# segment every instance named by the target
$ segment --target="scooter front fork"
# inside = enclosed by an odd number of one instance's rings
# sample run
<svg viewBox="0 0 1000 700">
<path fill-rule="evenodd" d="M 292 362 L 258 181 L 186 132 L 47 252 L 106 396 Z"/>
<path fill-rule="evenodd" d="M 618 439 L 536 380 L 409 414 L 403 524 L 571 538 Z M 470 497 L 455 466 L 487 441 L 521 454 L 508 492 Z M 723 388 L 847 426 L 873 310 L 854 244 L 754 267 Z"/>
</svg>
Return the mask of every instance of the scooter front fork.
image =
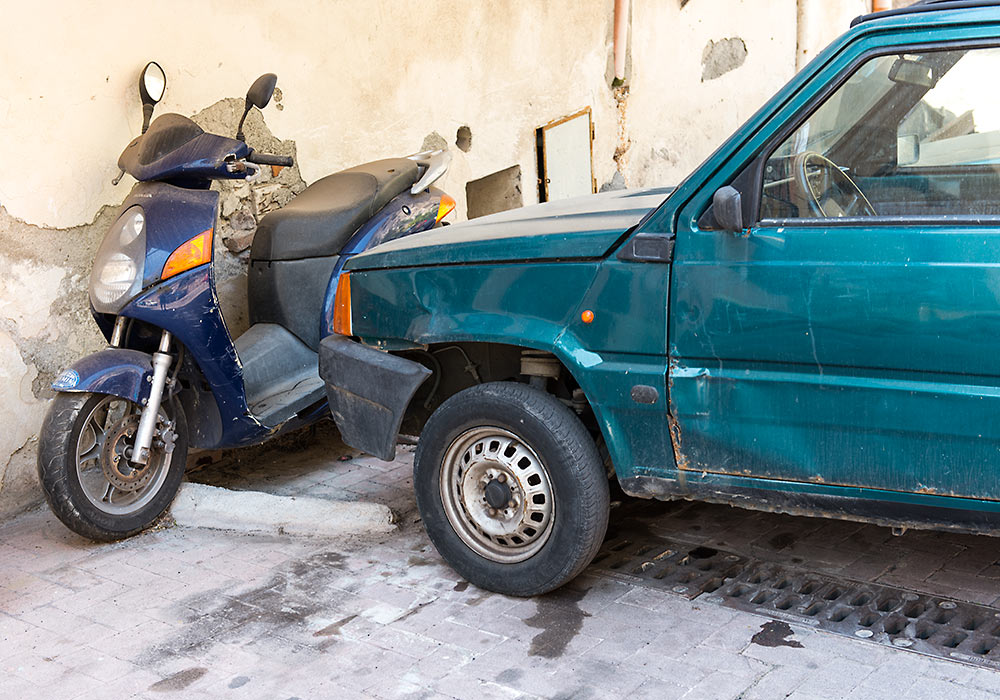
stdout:
<svg viewBox="0 0 1000 700">
<path fill-rule="evenodd" d="M 171 341 L 171 334 L 163 330 L 158 349 L 152 356 L 153 373 L 151 379 L 151 385 L 148 399 L 142 411 L 136 435 L 131 461 L 141 464 L 146 464 L 149 459 L 152 440 L 157 424 L 162 397 L 172 359 L 169 353 Z"/>
</svg>

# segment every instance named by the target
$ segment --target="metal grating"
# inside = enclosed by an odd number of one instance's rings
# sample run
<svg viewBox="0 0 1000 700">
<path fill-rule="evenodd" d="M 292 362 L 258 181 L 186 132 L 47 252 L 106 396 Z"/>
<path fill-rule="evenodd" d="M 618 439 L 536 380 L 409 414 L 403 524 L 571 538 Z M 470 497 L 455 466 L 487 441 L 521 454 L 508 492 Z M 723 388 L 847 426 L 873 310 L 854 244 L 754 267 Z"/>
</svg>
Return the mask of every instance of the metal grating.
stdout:
<svg viewBox="0 0 1000 700">
<path fill-rule="evenodd" d="M 628 537 L 617 537 L 606 542 L 592 564 L 606 573 L 623 579 L 632 579 L 641 584 L 648 581 L 657 588 L 664 588 L 689 599 L 718 590 L 726 581 L 735 577 L 746 569 L 748 562 L 747 557 L 706 547 L 692 547 L 653 537 L 641 543 Z"/>
<path fill-rule="evenodd" d="M 689 599 L 704 596 L 702 600 L 724 606 L 851 637 L 937 657 L 1000 670 L 1000 610 L 869 582 L 863 583 L 807 572 L 775 563 L 753 560 L 735 553 L 702 546 L 693 547 L 646 534 L 641 539 L 617 536 L 607 541 L 592 565 L 601 573 L 652 588 L 666 590 Z"/>
</svg>

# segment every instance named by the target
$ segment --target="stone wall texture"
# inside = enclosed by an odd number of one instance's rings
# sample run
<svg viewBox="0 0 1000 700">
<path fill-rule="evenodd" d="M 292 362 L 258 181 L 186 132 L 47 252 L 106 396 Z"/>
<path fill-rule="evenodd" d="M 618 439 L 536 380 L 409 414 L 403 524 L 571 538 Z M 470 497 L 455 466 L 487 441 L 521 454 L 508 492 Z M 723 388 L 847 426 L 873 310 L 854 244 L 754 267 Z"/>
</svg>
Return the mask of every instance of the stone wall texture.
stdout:
<svg viewBox="0 0 1000 700">
<path fill-rule="evenodd" d="M 0 42 L 0 256 L 0 519 L 40 500 L 34 465 L 39 429 L 55 375 L 72 360 L 104 346 L 90 317 L 86 291 L 92 256 L 134 181 L 112 186 L 118 153 L 140 131 L 141 111 L 136 92 L 138 73 L 148 60 L 157 60 L 167 73 L 167 91 L 156 111 L 188 114 L 208 130 L 234 134 L 245 90 L 259 73 L 277 72 L 279 91 L 270 107 L 248 120 L 248 143 L 261 150 L 296 155 L 297 166 L 249 185 L 227 183 L 222 189 L 215 266 L 224 312 L 235 336 L 246 326 L 245 277 L 247 250 L 260 214 L 284 204 L 308 184 L 330 172 L 370 160 L 415 152 L 426 144 L 449 144 L 455 160 L 441 186 L 458 200 L 458 218 L 466 216 L 465 183 L 519 165 L 525 205 L 536 201 L 535 128 L 589 106 L 595 123 L 594 173 L 599 187 L 668 185 L 680 180 L 794 73 L 798 53 L 813 52 L 845 29 L 848 18 L 867 9 L 860 0 L 633 0 L 626 85 L 613 88 L 613 0 L 415 0 L 310 0 L 207 3 L 198 0 L 137 4 L 120 0 L 40 0 L 5 7 Z"/>
</svg>

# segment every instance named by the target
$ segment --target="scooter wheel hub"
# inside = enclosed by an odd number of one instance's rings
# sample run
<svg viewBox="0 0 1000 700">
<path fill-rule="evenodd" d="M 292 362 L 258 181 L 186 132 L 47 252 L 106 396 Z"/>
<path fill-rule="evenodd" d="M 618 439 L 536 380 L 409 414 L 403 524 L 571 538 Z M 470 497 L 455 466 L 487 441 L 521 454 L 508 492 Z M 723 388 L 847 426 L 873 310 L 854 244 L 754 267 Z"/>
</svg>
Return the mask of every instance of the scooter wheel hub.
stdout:
<svg viewBox="0 0 1000 700">
<path fill-rule="evenodd" d="M 144 465 L 133 463 L 130 459 L 139 422 L 139 416 L 134 414 L 123 419 L 108 433 L 102 453 L 101 464 L 104 475 L 110 484 L 120 491 L 134 492 L 146 485 L 156 470 L 152 468 L 153 460 Z"/>
</svg>

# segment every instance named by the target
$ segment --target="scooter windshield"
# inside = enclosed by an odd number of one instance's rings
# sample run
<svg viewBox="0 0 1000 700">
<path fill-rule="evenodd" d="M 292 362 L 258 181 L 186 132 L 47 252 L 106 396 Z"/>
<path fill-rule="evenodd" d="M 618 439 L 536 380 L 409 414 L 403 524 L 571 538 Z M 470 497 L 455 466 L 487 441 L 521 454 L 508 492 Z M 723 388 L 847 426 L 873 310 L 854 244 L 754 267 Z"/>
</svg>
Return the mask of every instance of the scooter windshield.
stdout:
<svg viewBox="0 0 1000 700">
<path fill-rule="evenodd" d="M 248 147 L 241 141 L 207 133 L 192 120 L 181 115 L 167 113 L 156 118 L 145 133 L 132 141 L 121 154 L 118 163 L 121 168 L 140 181 L 190 178 L 196 180 L 234 177 L 225 167 L 226 157 L 243 158 L 249 153 Z"/>
</svg>

